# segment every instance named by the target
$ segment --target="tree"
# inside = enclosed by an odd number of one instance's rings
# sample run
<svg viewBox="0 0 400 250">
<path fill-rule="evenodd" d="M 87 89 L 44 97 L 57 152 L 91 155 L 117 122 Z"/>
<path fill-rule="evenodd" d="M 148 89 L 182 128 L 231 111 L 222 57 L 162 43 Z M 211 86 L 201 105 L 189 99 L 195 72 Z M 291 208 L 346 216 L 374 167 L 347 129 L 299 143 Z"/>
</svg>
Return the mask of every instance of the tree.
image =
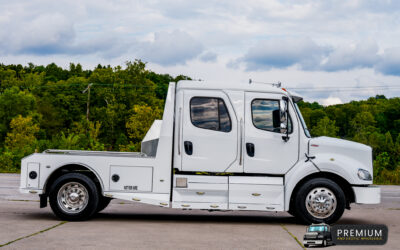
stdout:
<svg viewBox="0 0 400 250">
<path fill-rule="evenodd" d="M 30 113 L 34 111 L 36 104 L 35 98 L 30 92 L 21 91 L 16 87 L 12 87 L 7 89 L 2 93 L 0 93 L 0 140 L 3 141 L 6 134 L 10 129 L 9 125 L 11 120 L 18 115 L 26 116 Z"/>
<path fill-rule="evenodd" d="M 128 135 L 131 140 L 128 150 L 140 151 L 140 143 L 143 138 L 148 130 L 156 119 L 161 119 L 162 111 L 156 107 L 156 109 L 146 105 L 135 105 L 133 108 L 133 114 L 129 118 L 126 124 Z"/>
<path fill-rule="evenodd" d="M 330 120 L 326 115 L 325 117 L 320 120 L 319 121 L 316 126 L 312 128 L 311 132 L 313 136 L 323 136 L 336 137 L 339 130 L 339 128 L 335 126 L 335 121 Z"/>
<path fill-rule="evenodd" d="M 5 146 L 10 150 L 19 154 L 26 154 L 31 153 L 34 151 L 36 140 L 35 134 L 39 131 L 38 125 L 33 122 L 31 116 L 25 117 L 18 115 L 17 117 L 12 119 L 10 124 L 11 132 L 7 134 L 5 142 Z"/>
<path fill-rule="evenodd" d="M 368 143 L 368 139 L 371 133 L 372 134 L 375 130 L 376 132 L 376 128 L 375 126 L 376 122 L 372 114 L 368 111 L 364 111 L 357 114 L 354 119 L 350 122 L 352 130 L 353 140 L 359 142 L 366 144 Z"/>
</svg>

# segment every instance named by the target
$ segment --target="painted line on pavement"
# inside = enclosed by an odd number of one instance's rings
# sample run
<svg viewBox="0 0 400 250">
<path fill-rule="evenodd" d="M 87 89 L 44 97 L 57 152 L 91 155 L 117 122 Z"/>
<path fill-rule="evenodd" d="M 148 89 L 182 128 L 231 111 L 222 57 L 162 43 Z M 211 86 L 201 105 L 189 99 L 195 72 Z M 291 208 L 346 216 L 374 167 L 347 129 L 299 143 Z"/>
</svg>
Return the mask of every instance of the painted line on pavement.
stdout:
<svg viewBox="0 0 400 250">
<path fill-rule="evenodd" d="M 18 241 L 29 238 L 34 236 L 48 231 L 64 224 L 68 222 L 67 221 L 63 221 L 53 226 L 40 231 L 34 233 L 29 235 L 18 238 L 14 240 L 8 242 L 4 244 L 0 245 L 0 248 L 11 244 Z"/>
</svg>

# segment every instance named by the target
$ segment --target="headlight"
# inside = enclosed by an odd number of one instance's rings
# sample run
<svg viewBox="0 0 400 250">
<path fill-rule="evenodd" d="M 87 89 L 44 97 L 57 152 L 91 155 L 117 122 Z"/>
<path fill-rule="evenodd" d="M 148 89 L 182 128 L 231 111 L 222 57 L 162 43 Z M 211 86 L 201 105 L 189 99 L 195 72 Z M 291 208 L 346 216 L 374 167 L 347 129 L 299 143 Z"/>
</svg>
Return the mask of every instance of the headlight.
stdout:
<svg viewBox="0 0 400 250">
<path fill-rule="evenodd" d="M 369 172 L 369 171 L 362 169 L 358 169 L 358 174 L 357 172 L 358 177 L 362 180 L 372 180 L 372 177 L 370 173 Z"/>
</svg>

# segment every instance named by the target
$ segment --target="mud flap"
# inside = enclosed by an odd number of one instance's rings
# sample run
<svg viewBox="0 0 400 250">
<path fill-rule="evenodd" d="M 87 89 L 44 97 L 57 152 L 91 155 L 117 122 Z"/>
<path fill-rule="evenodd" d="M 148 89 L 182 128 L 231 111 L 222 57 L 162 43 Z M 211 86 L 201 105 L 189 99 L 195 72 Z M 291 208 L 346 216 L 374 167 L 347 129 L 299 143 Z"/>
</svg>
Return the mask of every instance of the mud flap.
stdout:
<svg viewBox="0 0 400 250">
<path fill-rule="evenodd" d="M 47 195 L 43 194 L 41 194 L 40 196 L 39 194 L 40 200 L 40 208 L 44 208 L 47 207 Z"/>
</svg>

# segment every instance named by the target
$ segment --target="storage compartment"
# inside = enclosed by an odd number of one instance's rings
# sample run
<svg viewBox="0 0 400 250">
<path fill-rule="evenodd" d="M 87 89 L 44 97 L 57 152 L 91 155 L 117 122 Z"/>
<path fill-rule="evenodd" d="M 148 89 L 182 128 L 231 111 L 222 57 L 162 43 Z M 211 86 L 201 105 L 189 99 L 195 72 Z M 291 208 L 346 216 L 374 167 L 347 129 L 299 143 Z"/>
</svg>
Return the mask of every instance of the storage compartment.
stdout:
<svg viewBox="0 0 400 250">
<path fill-rule="evenodd" d="M 231 176 L 229 179 L 229 209 L 241 210 L 282 211 L 284 207 L 284 194 L 283 177 L 258 177 L 236 176 Z"/>
<path fill-rule="evenodd" d="M 229 191 L 229 202 L 232 203 L 257 204 L 275 204 L 275 205 L 283 203 L 283 186 L 275 185 L 270 185 L 236 184 L 230 184 Z"/>
<path fill-rule="evenodd" d="M 40 164 L 38 163 L 28 163 L 27 170 L 27 187 L 30 188 L 39 188 L 40 167 Z"/>
<path fill-rule="evenodd" d="M 228 177 L 214 176 L 206 176 L 184 175 L 175 175 L 174 181 L 173 198 L 173 202 L 192 203 L 211 203 L 206 205 L 201 208 L 206 208 L 211 209 L 210 205 L 216 205 L 215 209 L 220 209 L 223 207 L 227 208 L 228 198 Z"/>
<path fill-rule="evenodd" d="M 110 181 L 109 179 L 110 187 L 110 191 L 136 192 L 151 192 L 152 188 L 153 168 L 151 167 L 127 166 L 110 166 Z"/>
</svg>

